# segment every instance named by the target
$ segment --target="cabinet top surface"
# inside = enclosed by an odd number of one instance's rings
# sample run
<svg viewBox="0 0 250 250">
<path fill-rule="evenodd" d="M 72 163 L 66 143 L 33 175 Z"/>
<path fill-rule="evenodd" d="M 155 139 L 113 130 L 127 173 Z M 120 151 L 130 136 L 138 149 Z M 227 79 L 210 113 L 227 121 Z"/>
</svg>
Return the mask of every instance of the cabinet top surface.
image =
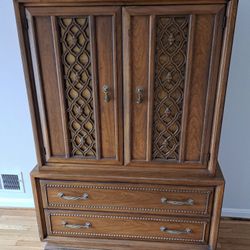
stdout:
<svg viewBox="0 0 250 250">
<path fill-rule="evenodd" d="M 90 4 L 111 4 L 126 5 L 147 4 L 217 4 L 226 3 L 230 0 L 14 0 L 15 2 L 20 3 L 25 3 L 30 4 L 28 3 L 35 4 L 56 4 L 60 5 L 65 4 L 85 4 L 83 3 Z"/>
</svg>

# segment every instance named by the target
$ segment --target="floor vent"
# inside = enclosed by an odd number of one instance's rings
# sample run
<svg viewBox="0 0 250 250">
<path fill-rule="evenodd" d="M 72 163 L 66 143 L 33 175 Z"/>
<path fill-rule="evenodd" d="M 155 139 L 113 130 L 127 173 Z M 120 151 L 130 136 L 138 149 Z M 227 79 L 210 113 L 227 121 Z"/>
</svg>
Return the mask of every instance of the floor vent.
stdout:
<svg viewBox="0 0 250 250">
<path fill-rule="evenodd" d="M 1 173 L 0 176 L 0 191 L 5 192 L 24 192 L 24 188 L 23 183 L 22 173 L 15 174 L 13 173 Z"/>
</svg>

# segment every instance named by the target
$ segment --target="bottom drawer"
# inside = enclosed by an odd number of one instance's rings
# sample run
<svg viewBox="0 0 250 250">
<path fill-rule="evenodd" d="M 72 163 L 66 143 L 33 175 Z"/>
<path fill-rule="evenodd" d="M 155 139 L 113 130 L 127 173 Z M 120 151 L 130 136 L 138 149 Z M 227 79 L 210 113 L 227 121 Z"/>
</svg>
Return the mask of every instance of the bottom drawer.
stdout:
<svg viewBox="0 0 250 250">
<path fill-rule="evenodd" d="M 161 216 L 153 216 L 118 214 L 91 212 L 80 212 L 45 210 L 47 227 L 49 236 L 63 236 L 72 237 L 95 238 L 123 239 L 157 241 L 166 241 L 192 243 L 202 244 L 206 244 L 207 242 L 209 230 L 209 219 L 183 218 L 180 217 L 176 218 Z"/>
</svg>

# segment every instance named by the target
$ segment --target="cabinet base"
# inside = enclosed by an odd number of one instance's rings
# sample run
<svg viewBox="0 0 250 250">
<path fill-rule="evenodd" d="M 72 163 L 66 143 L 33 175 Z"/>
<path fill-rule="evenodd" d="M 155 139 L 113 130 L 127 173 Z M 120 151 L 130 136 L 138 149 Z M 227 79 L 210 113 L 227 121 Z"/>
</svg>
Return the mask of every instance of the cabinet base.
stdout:
<svg viewBox="0 0 250 250">
<path fill-rule="evenodd" d="M 84 175 L 74 176 L 57 173 L 55 174 L 49 174 L 42 171 L 33 171 L 31 176 L 37 211 L 38 209 L 38 221 L 40 233 L 40 238 L 47 243 L 45 250 L 153 250 L 215 250 L 217 241 L 218 231 L 224 186 L 224 181 L 223 176 L 219 168 L 216 177 L 203 177 L 198 179 L 194 178 L 190 179 L 178 178 L 173 178 L 164 179 L 164 185 L 180 186 L 188 188 L 197 187 L 208 189 L 214 188 L 213 202 L 211 214 L 209 218 L 210 227 L 209 234 L 203 245 L 202 244 L 198 245 L 193 244 L 172 242 L 173 243 L 150 241 L 121 240 L 75 237 L 71 237 L 54 235 L 51 231 L 51 227 L 49 218 L 45 212 L 50 210 L 47 205 L 43 206 L 42 194 L 45 195 L 46 193 L 41 187 L 41 180 L 49 182 L 57 181 L 59 183 L 71 181 L 78 182 L 83 182 L 90 181 L 88 176 Z M 148 185 L 148 180 L 143 180 L 132 177 L 129 179 L 126 178 L 127 182 L 121 182 L 127 185 L 136 185 L 133 183 L 137 183 L 141 185 Z M 113 211 L 88 211 L 88 213 L 104 213 L 108 214 Z M 58 210 L 60 215 L 61 212 L 74 213 L 74 212 L 67 208 L 63 210 Z M 85 211 L 74 209 L 75 213 L 82 214 Z M 155 181 L 150 182 L 150 185 L 156 184 L 160 184 Z M 120 184 L 116 180 L 115 184 L 120 186 Z M 180 214 L 186 218 L 191 218 L 182 214 Z M 114 175 L 113 180 L 118 179 Z M 75 186 L 73 191 L 78 190 Z M 126 211 L 121 214 L 128 214 Z M 183 195 L 179 198 L 183 200 Z M 98 184 L 99 178 L 98 181 L 94 181 Z M 46 195 L 44 200 L 47 200 Z M 198 215 L 197 218 L 201 219 Z"/>
</svg>

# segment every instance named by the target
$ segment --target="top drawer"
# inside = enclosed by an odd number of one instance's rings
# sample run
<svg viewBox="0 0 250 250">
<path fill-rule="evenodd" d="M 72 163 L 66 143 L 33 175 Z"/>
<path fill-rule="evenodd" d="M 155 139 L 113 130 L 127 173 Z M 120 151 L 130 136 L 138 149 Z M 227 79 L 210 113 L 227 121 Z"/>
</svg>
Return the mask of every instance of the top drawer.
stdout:
<svg viewBox="0 0 250 250">
<path fill-rule="evenodd" d="M 213 193 L 213 188 L 205 187 L 190 187 L 174 186 L 156 185 L 126 184 L 96 183 L 82 182 L 60 181 L 53 181 L 41 180 L 42 195 L 44 208 L 50 208 L 99 211 L 109 211 L 130 212 L 154 214 L 190 215 L 209 216 L 211 212 Z"/>
</svg>

